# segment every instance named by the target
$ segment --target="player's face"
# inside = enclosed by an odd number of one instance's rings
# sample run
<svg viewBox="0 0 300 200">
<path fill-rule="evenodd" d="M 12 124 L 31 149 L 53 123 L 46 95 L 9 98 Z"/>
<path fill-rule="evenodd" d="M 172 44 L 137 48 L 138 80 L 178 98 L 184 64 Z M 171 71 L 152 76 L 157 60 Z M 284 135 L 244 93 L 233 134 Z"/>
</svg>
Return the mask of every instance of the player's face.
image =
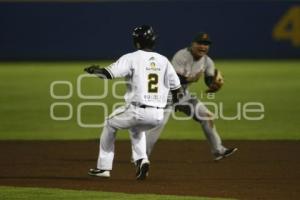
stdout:
<svg viewBox="0 0 300 200">
<path fill-rule="evenodd" d="M 196 60 L 200 59 L 200 58 L 208 53 L 209 49 L 209 44 L 207 43 L 201 43 L 193 42 L 191 46 L 191 51 L 193 55 Z"/>
</svg>

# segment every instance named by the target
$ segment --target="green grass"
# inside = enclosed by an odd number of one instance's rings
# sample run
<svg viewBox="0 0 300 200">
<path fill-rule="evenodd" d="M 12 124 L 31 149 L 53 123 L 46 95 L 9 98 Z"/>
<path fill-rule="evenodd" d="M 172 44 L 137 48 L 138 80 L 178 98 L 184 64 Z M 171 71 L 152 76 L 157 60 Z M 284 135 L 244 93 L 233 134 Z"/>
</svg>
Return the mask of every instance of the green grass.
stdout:
<svg viewBox="0 0 300 200">
<path fill-rule="evenodd" d="M 107 192 L 83 191 L 70 190 L 54 189 L 30 188 L 18 187 L 0 187 L 1 199 L 6 200 L 17 200 L 21 199 L 24 200 L 33 200 L 37 199 L 48 200 L 58 199 L 63 200 L 100 200 L 98 199 L 113 200 L 119 199 L 126 200 L 183 200 L 205 200 L 222 199 L 220 198 L 215 198 L 193 197 L 186 196 L 164 195 L 138 194 L 113 193 Z M 224 199 L 226 198 L 221 198 Z"/>
<path fill-rule="evenodd" d="M 98 138 L 101 130 L 96 128 L 83 128 L 78 125 L 76 119 L 77 113 L 76 109 L 80 102 L 101 102 L 109 105 L 109 114 L 112 110 L 111 106 L 116 102 L 111 93 L 111 86 L 113 82 L 109 82 L 110 88 L 107 97 L 101 100 L 85 100 L 78 98 L 76 87 L 76 81 L 85 66 L 96 62 L 44 62 L 1 62 L 0 67 L 0 89 L 1 93 L 0 104 L 0 139 L 83 139 Z M 300 110 L 300 60 L 290 61 L 221 61 L 216 61 L 217 67 L 221 70 L 225 78 L 225 84 L 221 91 L 217 93 L 214 100 L 209 100 L 200 93 L 205 88 L 202 80 L 192 86 L 191 90 L 201 96 L 203 101 L 215 102 L 219 105 L 223 103 L 225 116 L 235 116 L 237 109 L 237 105 L 240 101 L 242 106 L 249 102 L 261 102 L 265 107 L 264 118 L 258 121 L 248 121 L 243 116 L 238 120 L 215 120 L 219 133 L 223 139 L 300 139 L 300 125 L 298 121 Z M 200 125 L 192 121 L 177 121 L 170 119 L 161 138 L 170 139 L 204 139 Z M 50 83 L 58 80 L 70 81 L 73 85 L 73 96 L 66 100 L 58 100 L 50 97 Z M 55 102 L 70 102 L 74 110 L 73 117 L 66 121 L 55 121 L 50 118 L 50 105 Z M 104 119 L 103 110 L 95 107 L 84 107 L 83 113 L 83 123 L 102 123 Z M 82 90 L 83 94 L 95 95 L 100 92 L 104 80 L 94 79 L 83 80 Z M 55 91 L 56 95 L 64 95 L 68 93 L 66 86 L 57 86 Z M 63 107 L 56 107 L 55 114 L 59 116 L 65 116 L 68 110 Z M 126 131 L 122 131 L 118 134 L 118 138 L 128 138 Z M 124 87 L 118 87 L 118 94 L 122 94 Z M 98 62 L 103 66 L 111 62 Z M 254 116 L 259 114 L 251 114 Z"/>
</svg>

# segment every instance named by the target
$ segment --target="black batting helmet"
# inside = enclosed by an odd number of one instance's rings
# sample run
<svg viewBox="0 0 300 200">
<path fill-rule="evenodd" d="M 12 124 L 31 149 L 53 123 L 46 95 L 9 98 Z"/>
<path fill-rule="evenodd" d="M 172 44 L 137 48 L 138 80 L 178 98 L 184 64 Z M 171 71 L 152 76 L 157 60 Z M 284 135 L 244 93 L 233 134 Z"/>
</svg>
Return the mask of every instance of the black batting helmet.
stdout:
<svg viewBox="0 0 300 200">
<path fill-rule="evenodd" d="M 143 26 L 139 26 L 134 29 L 132 35 L 134 44 L 137 49 L 147 49 L 145 48 L 151 49 L 153 48 L 157 37 L 156 36 L 154 32 L 152 27 L 148 25 L 141 25 Z"/>
</svg>

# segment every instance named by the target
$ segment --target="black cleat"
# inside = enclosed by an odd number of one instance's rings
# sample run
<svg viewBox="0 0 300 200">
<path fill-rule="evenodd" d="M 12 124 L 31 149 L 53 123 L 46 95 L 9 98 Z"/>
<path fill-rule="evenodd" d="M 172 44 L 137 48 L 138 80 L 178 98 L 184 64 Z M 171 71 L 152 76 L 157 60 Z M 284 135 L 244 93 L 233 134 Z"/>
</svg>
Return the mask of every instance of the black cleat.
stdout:
<svg viewBox="0 0 300 200">
<path fill-rule="evenodd" d="M 222 159 L 230 156 L 238 150 L 237 148 L 229 148 L 231 149 L 227 149 L 223 152 L 225 153 L 215 153 L 214 156 L 215 156 L 214 160 L 217 161 L 221 160 Z"/>
<path fill-rule="evenodd" d="M 110 176 L 110 171 L 108 170 L 102 170 L 95 168 L 94 169 L 90 169 L 88 173 L 88 175 L 93 176 L 101 177 L 105 178 L 109 178 Z"/>
<path fill-rule="evenodd" d="M 138 180 L 142 180 L 146 179 L 146 178 L 148 175 L 149 168 L 150 166 L 150 162 L 146 159 L 141 159 L 136 162 L 137 169 L 136 174 L 136 179 Z"/>
</svg>

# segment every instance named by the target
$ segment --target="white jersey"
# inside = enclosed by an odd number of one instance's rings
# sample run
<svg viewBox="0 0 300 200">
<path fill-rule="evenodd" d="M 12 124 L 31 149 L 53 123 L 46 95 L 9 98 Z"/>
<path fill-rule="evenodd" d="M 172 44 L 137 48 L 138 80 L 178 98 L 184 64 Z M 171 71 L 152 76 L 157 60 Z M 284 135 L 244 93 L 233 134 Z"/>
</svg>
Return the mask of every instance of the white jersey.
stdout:
<svg viewBox="0 0 300 200">
<path fill-rule="evenodd" d="M 167 58 L 157 53 L 140 50 L 130 53 L 126 54 L 120 58 L 114 63 L 107 67 L 106 68 L 113 78 L 125 77 L 128 83 L 127 87 L 127 91 L 124 98 L 125 98 L 126 103 L 137 103 L 142 105 L 146 105 L 156 107 L 165 107 L 166 105 L 169 90 L 174 90 L 180 88 L 180 81 L 172 65 Z"/>
</svg>

